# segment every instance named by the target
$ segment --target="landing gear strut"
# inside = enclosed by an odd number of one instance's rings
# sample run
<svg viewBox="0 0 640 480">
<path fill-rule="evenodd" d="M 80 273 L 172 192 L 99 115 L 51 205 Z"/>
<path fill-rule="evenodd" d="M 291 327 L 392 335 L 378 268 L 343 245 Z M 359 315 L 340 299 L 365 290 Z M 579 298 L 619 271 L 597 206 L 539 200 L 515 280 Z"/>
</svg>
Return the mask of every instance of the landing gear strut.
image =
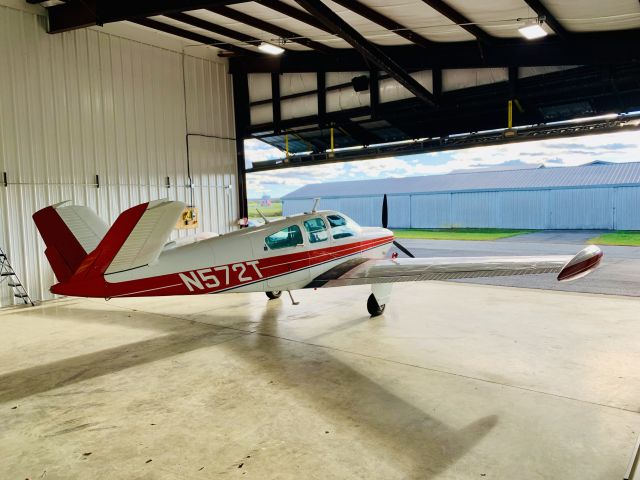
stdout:
<svg viewBox="0 0 640 480">
<path fill-rule="evenodd" d="M 385 305 L 379 305 L 377 299 L 372 293 L 367 300 L 367 309 L 371 316 L 372 317 L 382 315 L 385 309 Z"/>
<path fill-rule="evenodd" d="M 269 291 L 265 292 L 267 297 L 271 300 L 276 299 L 280 297 L 282 293 L 282 291 Z"/>
</svg>

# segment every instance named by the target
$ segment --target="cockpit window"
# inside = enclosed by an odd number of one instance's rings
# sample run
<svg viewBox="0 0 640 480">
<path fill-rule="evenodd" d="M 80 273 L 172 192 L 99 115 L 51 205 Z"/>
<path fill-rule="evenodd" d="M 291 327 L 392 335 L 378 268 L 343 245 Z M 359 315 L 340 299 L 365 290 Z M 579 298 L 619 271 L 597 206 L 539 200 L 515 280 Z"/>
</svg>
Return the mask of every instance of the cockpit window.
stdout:
<svg viewBox="0 0 640 480">
<path fill-rule="evenodd" d="M 331 227 L 333 238 L 337 239 L 349 237 L 356 236 L 356 232 L 353 226 L 354 222 L 350 222 L 344 217 L 340 215 L 334 214 L 330 214 L 332 215 L 327 215 L 327 219 Z"/>
<path fill-rule="evenodd" d="M 265 238 L 265 243 L 271 250 L 284 248 L 295 247 L 296 245 L 305 243 L 300 229 L 297 225 L 291 225 Z"/>
<path fill-rule="evenodd" d="M 322 218 L 314 218 L 309 220 L 304 221 L 304 226 L 308 233 L 309 237 L 310 243 L 317 243 L 322 242 L 328 240 L 328 235 L 327 231 L 326 226 Z"/>
</svg>

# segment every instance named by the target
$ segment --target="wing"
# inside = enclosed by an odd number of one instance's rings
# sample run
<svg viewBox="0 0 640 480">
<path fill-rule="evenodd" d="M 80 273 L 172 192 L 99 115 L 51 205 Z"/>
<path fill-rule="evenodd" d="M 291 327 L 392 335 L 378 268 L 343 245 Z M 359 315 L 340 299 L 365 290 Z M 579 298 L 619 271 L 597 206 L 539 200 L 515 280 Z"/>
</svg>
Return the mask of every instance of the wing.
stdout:
<svg viewBox="0 0 640 480">
<path fill-rule="evenodd" d="M 337 266 L 315 278 L 308 286 L 313 288 L 382 283 L 417 281 L 462 279 L 469 278 L 526 275 L 556 273 L 558 281 L 567 281 L 585 276 L 598 266 L 603 256 L 602 250 L 595 246 L 589 246 L 574 256 L 504 257 L 470 257 L 462 258 L 454 257 L 432 258 L 403 258 L 376 260 L 354 259 Z"/>
</svg>

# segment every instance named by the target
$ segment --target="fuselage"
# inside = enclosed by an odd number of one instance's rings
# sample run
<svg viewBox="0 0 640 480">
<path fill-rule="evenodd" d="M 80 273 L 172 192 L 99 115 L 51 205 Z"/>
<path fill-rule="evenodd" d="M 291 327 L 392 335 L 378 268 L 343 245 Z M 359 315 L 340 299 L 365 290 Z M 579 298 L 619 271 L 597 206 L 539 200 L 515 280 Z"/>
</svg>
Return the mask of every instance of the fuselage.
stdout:
<svg viewBox="0 0 640 480">
<path fill-rule="evenodd" d="M 151 264 L 129 270 L 107 274 L 81 283 L 69 282 L 54 285 L 51 291 L 56 294 L 108 298 L 113 297 L 209 294 L 227 292 L 273 291 L 300 289 L 311 285 L 314 279 L 343 263 L 359 258 L 374 259 L 385 257 L 392 245 L 393 235 L 391 231 L 377 227 L 361 227 L 345 215 L 332 211 L 319 211 L 297 215 L 222 235 L 186 243 L 171 242 L 166 245 L 157 261 Z"/>
</svg>

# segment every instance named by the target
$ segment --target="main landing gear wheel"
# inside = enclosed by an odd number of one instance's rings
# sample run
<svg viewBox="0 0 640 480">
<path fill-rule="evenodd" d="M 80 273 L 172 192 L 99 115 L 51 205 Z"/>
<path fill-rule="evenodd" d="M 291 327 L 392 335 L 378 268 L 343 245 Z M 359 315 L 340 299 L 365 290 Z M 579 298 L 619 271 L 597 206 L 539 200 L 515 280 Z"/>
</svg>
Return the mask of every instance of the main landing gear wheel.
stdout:
<svg viewBox="0 0 640 480">
<path fill-rule="evenodd" d="M 271 300 L 276 299 L 280 297 L 282 293 L 282 291 L 267 291 L 266 293 L 267 297 Z"/>
<path fill-rule="evenodd" d="M 367 309 L 371 316 L 373 317 L 377 316 L 382 315 L 385 309 L 385 305 L 379 305 L 374 295 L 372 293 L 367 300 Z"/>
</svg>

